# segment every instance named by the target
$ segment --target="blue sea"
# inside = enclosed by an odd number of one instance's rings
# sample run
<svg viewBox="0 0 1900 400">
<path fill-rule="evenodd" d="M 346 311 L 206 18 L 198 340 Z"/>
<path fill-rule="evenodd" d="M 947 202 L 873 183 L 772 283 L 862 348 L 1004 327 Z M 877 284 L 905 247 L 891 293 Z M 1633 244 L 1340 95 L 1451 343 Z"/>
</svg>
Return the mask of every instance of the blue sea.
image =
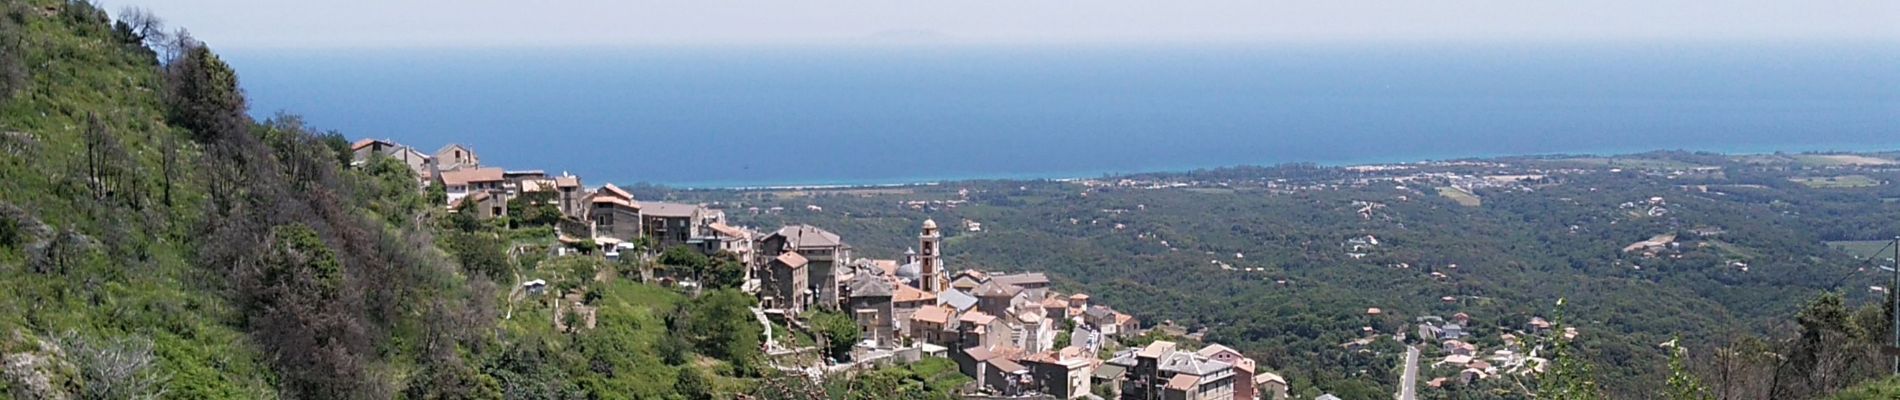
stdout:
<svg viewBox="0 0 1900 400">
<path fill-rule="evenodd" d="M 285 110 L 352 137 L 389 138 L 430 151 L 451 141 L 471 145 L 488 165 L 580 174 L 591 184 L 643 182 L 692 187 L 901 183 L 973 178 L 1052 178 L 1294 162 L 1340 164 L 1546 153 L 1621 153 L 1668 149 L 1746 152 L 1900 149 L 1900 46 L 1867 44 L 1468 45 L 1382 44 L 1377 45 L 1033 46 L 923 45 L 914 46 L 666 47 L 522 49 L 226 50 L 259 118 Z"/>
</svg>

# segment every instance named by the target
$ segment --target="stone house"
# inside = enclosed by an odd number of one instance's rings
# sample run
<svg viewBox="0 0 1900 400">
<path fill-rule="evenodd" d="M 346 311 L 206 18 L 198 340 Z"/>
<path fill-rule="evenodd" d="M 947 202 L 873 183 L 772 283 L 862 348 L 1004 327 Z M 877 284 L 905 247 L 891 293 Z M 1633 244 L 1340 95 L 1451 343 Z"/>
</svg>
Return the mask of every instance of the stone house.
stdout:
<svg viewBox="0 0 1900 400">
<path fill-rule="evenodd" d="M 847 288 L 847 299 L 844 309 L 850 312 L 862 332 L 864 340 L 871 342 L 877 348 L 896 348 L 895 316 L 892 303 L 893 283 L 885 277 L 869 273 L 856 273 Z"/>
<path fill-rule="evenodd" d="M 768 272 L 764 274 L 763 291 L 761 295 L 761 306 L 765 308 L 783 310 L 792 315 L 796 315 L 804 312 L 810 299 L 810 284 L 807 272 L 809 261 L 798 253 L 787 251 L 779 254 L 765 265 Z"/>
<path fill-rule="evenodd" d="M 640 204 L 634 201 L 632 194 L 612 184 L 607 184 L 595 191 L 589 198 L 593 209 L 588 213 L 593 225 L 595 237 L 606 237 L 628 242 L 634 241 L 641 233 Z"/>
<path fill-rule="evenodd" d="M 444 171 L 480 167 L 479 158 L 472 149 L 464 145 L 451 143 L 437 150 L 433 156 L 439 169 Z"/>
<path fill-rule="evenodd" d="M 813 305 L 828 309 L 837 309 L 841 302 L 838 277 L 839 269 L 850 258 L 851 248 L 843 242 L 840 236 L 817 227 L 802 224 L 784 227 L 760 240 L 758 255 L 761 259 L 769 260 L 787 252 L 795 252 L 808 261 L 804 269 L 807 274 L 806 280 L 812 284 Z"/>
</svg>

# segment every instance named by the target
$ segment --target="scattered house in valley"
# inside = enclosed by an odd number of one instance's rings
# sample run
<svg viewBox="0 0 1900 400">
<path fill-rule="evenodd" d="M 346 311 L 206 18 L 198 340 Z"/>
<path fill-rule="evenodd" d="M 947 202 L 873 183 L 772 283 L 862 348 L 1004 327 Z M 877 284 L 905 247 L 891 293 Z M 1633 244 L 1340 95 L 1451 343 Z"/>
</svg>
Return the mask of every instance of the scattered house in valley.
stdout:
<svg viewBox="0 0 1900 400">
<path fill-rule="evenodd" d="M 589 215 L 593 224 L 594 236 L 611 238 L 626 242 L 633 242 L 641 233 L 640 205 L 634 199 L 632 194 L 612 184 L 606 184 L 595 191 L 590 197 L 592 208 Z"/>
<path fill-rule="evenodd" d="M 434 155 L 438 169 L 444 171 L 480 167 L 479 158 L 472 149 L 464 145 L 451 143 L 437 150 Z"/>
<path fill-rule="evenodd" d="M 502 190 L 504 181 L 503 170 L 499 168 L 464 168 L 466 169 L 446 170 L 441 172 L 438 176 L 437 182 L 442 184 L 447 194 L 448 200 L 452 202 L 473 192 L 488 190 Z"/>
</svg>

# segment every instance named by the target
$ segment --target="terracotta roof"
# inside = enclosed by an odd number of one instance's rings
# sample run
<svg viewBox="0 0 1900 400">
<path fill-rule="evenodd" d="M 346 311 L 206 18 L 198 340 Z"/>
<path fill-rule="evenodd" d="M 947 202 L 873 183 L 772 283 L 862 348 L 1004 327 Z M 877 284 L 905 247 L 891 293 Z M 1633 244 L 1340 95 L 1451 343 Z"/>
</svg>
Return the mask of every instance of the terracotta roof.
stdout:
<svg viewBox="0 0 1900 400">
<path fill-rule="evenodd" d="M 1200 377 L 1188 374 L 1177 374 L 1167 382 L 1167 388 L 1176 390 L 1187 391 L 1192 390 L 1195 384 L 1200 381 Z"/>
<path fill-rule="evenodd" d="M 392 146 L 396 144 L 390 141 L 366 138 L 357 141 L 352 144 L 351 149 L 352 151 L 361 149 L 379 143 Z"/>
<path fill-rule="evenodd" d="M 980 311 L 971 311 L 962 315 L 959 319 L 960 322 L 981 325 L 986 325 L 994 321 L 995 317 Z"/>
<path fill-rule="evenodd" d="M 476 182 L 499 182 L 504 180 L 503 175 L 504 171 L 500 168 L 465 168 L 455 170 L 442 172 L 440 176 L 445 185 L 464 185 Z"/>
<path fill-rule="evenodd" d="M 880 259 L 872 260 L 874 266 L 880 270 L 886 275 L 896 275 L 898 264 L 896 260 Z"/>
<path fill-rule="evenodd" d="M 1089 295 L 1080 293 L 1076 294 L 1072 295 L 1070 297 L 1071 300 L 1085 300 L 1089 299 Z"/>
<path fill-rule="evenodd" d="M 563 176 L 555 178 L 555 185 L 558 187 L 577 187 L 581 185 L 579 176 Z"/>
<path fill-rule="evenodd" d="M 744 230 L 721 223 L 713 223 L 708 226 L 719 234 L 727 237 L 738 238 L 743 238 L 748 236 Z"/>
<path fill-rule="evenodd" d="M 1235 361 L 1234 368 L 1240 370 L 1247 372 L 1249 374 L 1254 374 L 1256 367 L 1256 362 L 1249 358 L 1242 358 Z"/>
<path fill-rule="evenodd" d="M 1137 354 L 1138 357 L 1149 358 L 1157 358 L 1175 350 L 1176 344 L 1170 341 L 1155 341 L 1148 346 L 1140 350 Z"/>
<path fill-rule="evenodd" d="M 1270 382 L 1274 382 L 1282 384 L 1286 384 L 1286 380 L 1282 377 L 1274 373 L 1268 372 L 1258 372 L 1255 376 L 1255 382 L 1258 384 L 1262 384 Z"/>
<path fill-rule="evenodd" d="M 911 319 L 917 321 L 922 321 L 931 322 L 939 324 L 946 324 L 950 319 L 952 310 L 944 307 L 924 307 L 913 313 Z"/>
<path fill-rule="evenodd" d="M 901 284 L 897 286 L 896 292 L 893 296 L 893 302 L 928 301 L 934 302 L 937 296 L 910 286 Z"/>
<path fill-rule="evenodd" d="M 789 267 L 794 269 L 803 267 L 808 263 L 808 259 L 795 252 L 785 252 L 775 258 L 775 260 Z"/>
<path fill-rule="evenodd" d="M 590 201 L 597 204 L 614 204 L 624 206 L 630 208 L 638 208 L 635 204 L 628 200 L 608 195 L 598 195 L 591 196 Z"/>
<path fill-rule="evenodd" d="M 1218 344 L 1211 344 L 1196 352 L 1197 354 L 1208 357 L 1212 357 L 1221 353 L 1226 352 L 1240 355 L 1242 353 L 1230 347 Z"/>
<path fill-rule="evenodd" d="M 1115 324 L 1123 324 L 1132 320 L 1134 318 L 1130 315 L 1117 312 L 1115 315 Z"/>
<path fill-rule="evenodd" d="M 606 194 L 621 198 L 628 200 L 633 200 L 634 196 L 630 193 L 610 183 L 602 186 L 597 192 L 599 194 Z"/>
<path fill-rule="evenodd" d="M 1068 308 L 1068 303 L 1060 298 L 1049 298 L 1041 301 L 1041 306 L 1046 309 L 1064 309 Z"/>
</svg>

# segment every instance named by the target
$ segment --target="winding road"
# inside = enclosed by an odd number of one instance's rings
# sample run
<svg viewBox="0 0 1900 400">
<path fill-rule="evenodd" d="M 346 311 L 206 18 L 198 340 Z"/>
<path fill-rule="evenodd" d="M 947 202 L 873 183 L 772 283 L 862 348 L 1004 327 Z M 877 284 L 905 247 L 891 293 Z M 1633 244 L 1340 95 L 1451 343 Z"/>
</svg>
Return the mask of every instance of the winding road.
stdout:
<svg viewBox="0 0 1900 400">
<path fill-rule="evenodd" d="M 1416 398 L 1420 351 L 1417 346 L 1408 346 L 1404 370 L 1401 380 L 1399 391 L 1395 394 L 1395 398 L 1399 400 L 1416 400 Z"/>
</svg>

